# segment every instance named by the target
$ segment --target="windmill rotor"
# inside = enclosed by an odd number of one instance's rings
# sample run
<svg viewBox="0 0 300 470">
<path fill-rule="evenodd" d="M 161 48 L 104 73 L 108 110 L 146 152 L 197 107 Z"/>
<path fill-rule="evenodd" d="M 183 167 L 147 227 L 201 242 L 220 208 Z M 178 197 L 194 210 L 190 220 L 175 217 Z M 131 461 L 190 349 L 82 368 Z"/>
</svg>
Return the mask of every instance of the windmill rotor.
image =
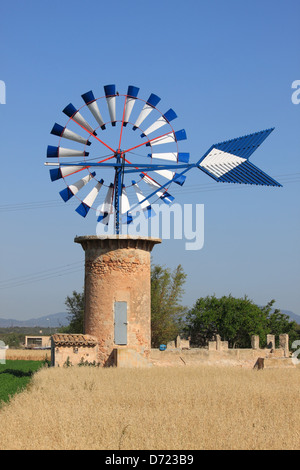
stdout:
<svg viewBox="0 0 300 470">
<path fill-rule="evenodd" d="M 156 215 L 151 205 L 158 200 L 170 205 L 175 200 L 168 189 L 173 182 L 182 187 L 186 179 L 186 173 L 193 168 L 197 168 L 218 182 L 271 186 L 282 186 L 248 160 L 274 129 L 269 129 L 212 145 L 206 153 L 195 163 L 191 163 L 189 152 L 179 151 L 179 147 L 187 138 L 185 129 L 174 130 L 173 121 L 178 117 L 172 108 L 162 112 L 156 107 L 162 99 L 152 92 L 147 100 L 139 98 L 139 87 L 129 85 L 126 95 L 116 91 L 116 85 L 105 85 L 103 97 L 96 98 L 92 90 L 81 95 L 84 104 L 78 109 L 71 103 L 62 110 L 69 119 L 65 125 L 55 123 L 50 133 L 59 139 L 57 145 L 48 145 L 46 165 L 50 167 L 50 177 L 52 181 L 64 181 L 65 187 L 58 192 L 65 203 L 74 198 L 78 200 L 77 213 L 85 218 L 92 208 L 97 211 L 98 221 L 107 224 L 114 215 L 115 234 L 119 234 L 123 223 L 129 224 L 133 221 L 132 212 L 137 206 L 147 218 Z"/>
</svg>

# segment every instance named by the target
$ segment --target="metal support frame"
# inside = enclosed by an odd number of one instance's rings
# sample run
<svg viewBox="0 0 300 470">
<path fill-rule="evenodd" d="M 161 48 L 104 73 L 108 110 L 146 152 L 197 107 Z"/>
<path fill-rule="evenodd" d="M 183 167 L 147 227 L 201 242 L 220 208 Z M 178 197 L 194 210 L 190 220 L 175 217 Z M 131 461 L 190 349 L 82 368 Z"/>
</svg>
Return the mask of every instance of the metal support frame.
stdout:
<svg viewBox="0 0 300 470">
<path fill-rule="evenodd" d="M 120 233 L 120 200 L 122 192 L 122 188 L 121 183 L 122 176 L 121 155 L 119 151 L 117 151 L 115 155 L 116 159 L 115 172 L 115 185 L 114 183 L 115 191 L 114 197 L 115 201 L 115 231 L 118 236 Z"/>
</svg>

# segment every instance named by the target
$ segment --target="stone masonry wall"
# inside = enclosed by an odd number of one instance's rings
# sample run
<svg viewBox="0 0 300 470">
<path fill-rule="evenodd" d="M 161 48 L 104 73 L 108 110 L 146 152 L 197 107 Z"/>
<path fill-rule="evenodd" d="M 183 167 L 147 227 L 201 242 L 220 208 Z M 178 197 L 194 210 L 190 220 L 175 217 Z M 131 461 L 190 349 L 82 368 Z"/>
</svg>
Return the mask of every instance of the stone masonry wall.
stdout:
<svg viewBox="0 0 300 470">
<path fill-rule="evenodd" d="M 55 360 L 52 360 L 52 366 L 62 367 L 69 361 L 71 365 L 77 365 L 82 361 L 86 361 L 90 363 L 97 362 L 98 354 L 98 346 L 92 347 L 81 347 L 77 348 L 71 347 L 66 347 L 60 346 L 62 347 L 55 348 L 55 353 L 53 352 L 52 357 L 54 353 Z"/>
<path fill-rule="evenodd" d="M 135 239 L 124 236 L 104 237 L 79 237 L 74 240 L 81 244 L 85 252 L 85 333 L 97 337 L 99 348 L 99 362 L 107 366 L 113 364 L 113 348 L 133 348 L 145 356 L 149 355 L 151 347 L 151 308 L 150 253 L 155 243 L 161 243 L 158 239 L 139 238 Z M 127 302 L 127 345 L 116 345 L 114 341 L 114 302 Z"/>
</svg>

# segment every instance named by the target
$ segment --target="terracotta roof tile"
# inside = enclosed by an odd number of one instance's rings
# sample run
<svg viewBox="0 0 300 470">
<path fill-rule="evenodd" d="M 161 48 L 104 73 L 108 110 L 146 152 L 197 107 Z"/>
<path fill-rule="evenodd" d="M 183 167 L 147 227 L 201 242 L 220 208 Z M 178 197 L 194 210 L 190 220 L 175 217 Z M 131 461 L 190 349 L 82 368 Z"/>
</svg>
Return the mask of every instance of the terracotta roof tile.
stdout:
<svg viewBox="0 0 300 470">
<path fill-rule="evenodd" d="M 96 346 L 98 342 L 96 337 L 90 335 L 76 334 L 55 334 L 53 335 L 52 336 L 52 340 L 55 346 L 77 346 L 75 347 L 82 346 Z"/>
</svg>

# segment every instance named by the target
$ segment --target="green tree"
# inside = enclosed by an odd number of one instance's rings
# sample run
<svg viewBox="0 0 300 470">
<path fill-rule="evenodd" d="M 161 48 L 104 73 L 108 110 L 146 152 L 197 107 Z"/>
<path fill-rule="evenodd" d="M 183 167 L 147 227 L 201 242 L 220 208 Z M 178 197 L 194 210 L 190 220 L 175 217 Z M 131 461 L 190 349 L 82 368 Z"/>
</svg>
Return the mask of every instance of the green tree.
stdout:
<svg viewBox="0 0 300 470">
<path fill-rule="evenodd" d="M 297 323 L 296 322 L 295 332 L 297 336 L 298 337 L 294 338 L 299 340 L 300 338 L 300 325 Z"/>
<path fill-rule="evenodd" d="M 84 332 L 84 293 L 80 293 L 74 290 L 71 296 L 67 296 L 65 303 L 67 310 L 69 314 L 67 319 L 71 322 L 67 327 L 63 328 L 63 332 L 68 333 L 80 334 Z"/>
<path fill-rule="evenodd" d="M 276 336 L 277 343 L 278 345 L 278 336 L 281 334 L 289 334 L 289 339 L 290 347 L 294 340 L 298 339 L 297 324 L 295 321 L 291 321 L 288 315 L 281 313 L 279 309 L 275 309 L 272 313 L 272 307 L 275 302 L 276 301 L 272 300 L 264 308 L 268 316 L 267 321 L 267 326 L 268 334 L 272 334 Z"/>
<path fill-rule="evenodd" d="M 179 265 L 172 271 L 159 265 L 153 265 L 151 271 L 151 335 L 152 347 L 157 347 L 161 344 L 174 339 L 180 331 L 181 323 L 181 318 L 185 308 L 179 304 L 184 291 L 183 286 L 186 280 L 186 276 L 181 265 Z"/>
<path fill-rule="evenodd" d="M 223 340 L 227 340 L 230 347 L 238 347 L 242 348 L 251 347 L 251 335 L 259 335 L 263 346 L 267 334 L 275 334 L 288 333 L 292 338 L 297 336 L 295 329 L 296 323 L 288 321 L 287 315 L 281 314 L 279 310 L 272 311 L 274 300 L 270 301 L 265 307 L 259 307 L 246 297 L 242 298 L 235 298 L 230 295 L 217 298 L 214 296 L 208 296 L 197 300 L 194 306 L 188 313 L 186 320 L 186 327 L 191 337 L 191 341 L 194 345 L 202 347 L 206 345 L 208 341 L 213 340 L 216 334 L 219 334 Z"/>
<path fill-rule="evenodd" d="M 17 349 L 21 347 L 23 342 L 24 345 L 25 340 L 25 336 L 24 334 L 11 332 L 12 333 L 0 334 L 0 340 L 4 341 L 5 345 L 7 345 L 11 348 Z"/>
</svg>

